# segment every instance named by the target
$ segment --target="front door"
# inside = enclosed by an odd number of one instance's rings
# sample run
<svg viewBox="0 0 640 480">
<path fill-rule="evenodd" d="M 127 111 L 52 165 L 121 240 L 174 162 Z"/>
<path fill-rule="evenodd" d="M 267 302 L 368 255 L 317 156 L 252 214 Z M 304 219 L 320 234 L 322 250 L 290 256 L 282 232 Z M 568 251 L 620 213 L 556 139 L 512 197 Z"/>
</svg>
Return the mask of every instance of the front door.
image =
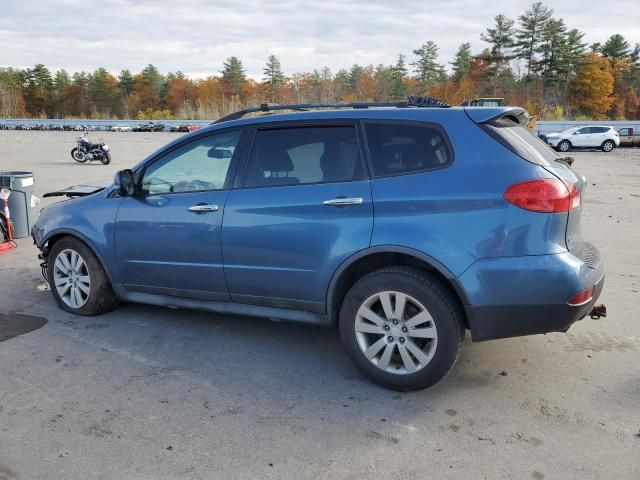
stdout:
<svg viewBox="0 0 640 480">
<path fill-rule="evenodd" d="M 592 146 L 593 140 L 592 142 L 591 127 L 583 127 L 575 132 L 572 137 L 571 142 L 573 146 L 578 147 L 587 147 Z"/>
<path fill-rule="evenodd" d="M 304 126 L 258 129 L 255 134 L 242 187 L 231 191 L 226 206 L 222 230 L 225 273 L 232 299 L 236 302 L 323 312 L 329 281 L 339 265 L 351 255 L 369 246 L 373 225 L 373 215 L 370 184 L 366 174 L 356 127 L 352 123 L 330 126 Z"/>
<path fill-rule="evenodd" d="M 154 160 L 144 168 L 138 194 L 133 197 L 124 198 L 117 214 L 115 236 L 116 252 L 120 274 L 125 288 L 132 291 L 223 301 L 229 300 L 222 264 L 220 232 L 223 211 L 236 157 L 236 150 L 241 134 L 240 129 L 200 137 L 176 148 Z"/>
</svg>

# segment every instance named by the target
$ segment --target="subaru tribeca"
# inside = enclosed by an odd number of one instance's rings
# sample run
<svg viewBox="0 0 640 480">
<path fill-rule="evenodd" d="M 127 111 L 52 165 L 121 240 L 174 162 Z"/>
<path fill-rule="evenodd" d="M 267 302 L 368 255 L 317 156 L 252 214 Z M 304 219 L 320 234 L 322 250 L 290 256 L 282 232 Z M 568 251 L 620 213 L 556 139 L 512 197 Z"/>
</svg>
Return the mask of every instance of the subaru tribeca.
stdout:
<svg viewBox="0 0 640 480">
<path fill-rule="evenodd" d="M 421 389 L 433 385 L 451 370 L 459 356 L 466 329 L 476 341 L 566 330 L 586 314 L 605 314 L 594 305 L 603 287 L 604 267 L 598 250 L 582 238 L 580 225 L 585 179 L 524 127 L 528 115 L 521 108 L 448 107 L 429 100 L 412 98 L 400 104 L 358 104 L 263 106 L 231 115 L 202 130 L 180 137 L 130 169 L 117 173 L 115 183 L 105 187 L 87 186 L 51 193 L 73 198 L 44 208 L 32 232 L 55 300 L 62 310 L 79 315 L 97 315 L 111 310 L 121 301 L 320 323 L 336 327 L 349 357 L 363 374 L 380 385 L 397 390 Z M 244 114 L 261 110 L 273 114 L 242 118 Z M 273 111 L 286 108 L 291 111 L 275 115 Z"/>
</svg>

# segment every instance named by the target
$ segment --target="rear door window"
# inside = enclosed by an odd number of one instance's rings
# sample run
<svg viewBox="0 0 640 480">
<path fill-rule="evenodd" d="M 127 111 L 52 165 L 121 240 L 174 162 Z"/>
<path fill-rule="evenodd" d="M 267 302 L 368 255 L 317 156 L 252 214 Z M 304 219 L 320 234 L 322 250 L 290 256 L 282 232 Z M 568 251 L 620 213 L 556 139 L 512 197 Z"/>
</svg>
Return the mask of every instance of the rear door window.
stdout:
<svg viewBox="0 0 640 480">
<path fill-rule="evenodd" d="M 380 177 L 411 173 L 435 169 L 445 166 L 452 161 L 453 155 L 449 144 L 444 134 L 438 127 L 427 124 L 409 123 L 368 123 L 364 126 L 374 177 Z"/>
<path fill-rule="evenodd" d="M 265 187 L 350 181 L 364 178 L 364 171 L 357 133 L 355 125 L 340 125 L 338 126 L 323 126 L 293 127 L 269 129 L 261 129 L 256 132 L 251 153 L 249 158 L 244 187 Z"/>
</svg>

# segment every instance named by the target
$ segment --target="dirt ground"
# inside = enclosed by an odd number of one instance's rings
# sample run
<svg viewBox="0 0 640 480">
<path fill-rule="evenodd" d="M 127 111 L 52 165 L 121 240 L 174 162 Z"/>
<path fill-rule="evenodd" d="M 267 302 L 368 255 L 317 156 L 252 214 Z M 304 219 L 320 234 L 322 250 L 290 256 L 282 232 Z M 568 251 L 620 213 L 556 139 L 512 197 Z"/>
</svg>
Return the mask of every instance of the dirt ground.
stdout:
<svg viewBox="0 0 640 480">
<path fill-rule="evenodd" d="M 126 304 L 108 314 L 93 318 L 80 318 L 60 311 L 44 285 L 31 239 L 18 240 L 18 248 L 0 257 L 0 319 L 15 328 L 17 314 L 45 326 L 0 343 L 0 479 L 227 479 L 419 478 L 424 479 L 640 479 L 640 232 L 640 149 L 604 153 L 576 152 L 574 168 L 588 178 L 583 225 L 585 237 L 601 249 L 607 265 L 606 285 L 601 300 L 608 305 L 609 317 L 598 321 L 586 319 L 573 326 L 569 332 L 473 344 L 467 336 L 460 361 L 448 377 L 430 390 L 405 395 L 385 390 L 366 381 L 348 361 L 333 330 L 313 326 Z M 95 140 L 101 136 L 113 147 L 113 165 L 77 164 L 68 156 L 76 134 L 68 132 L 0 132 L 0 170 L 35 171 L 36 194 L 83 182 L 112 178 L 116 170 L 126 168 L 171 139 L 176 134 L 92 133 Z"/>
</svg>

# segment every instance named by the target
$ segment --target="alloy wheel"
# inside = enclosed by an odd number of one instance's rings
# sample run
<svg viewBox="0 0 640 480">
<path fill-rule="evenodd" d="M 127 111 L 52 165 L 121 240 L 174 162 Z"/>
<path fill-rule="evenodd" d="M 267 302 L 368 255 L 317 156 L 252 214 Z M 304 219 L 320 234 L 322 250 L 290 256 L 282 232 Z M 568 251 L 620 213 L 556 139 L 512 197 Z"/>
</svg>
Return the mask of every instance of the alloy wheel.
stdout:
<svg viewBox="0 0 640 480">
<path fill-rule="evenodd" d="M 425 306 L 409 295 L 395 291 L 384 291 L 375 294 L 366 299 L 358 309 L 355 320 L 355 333 L 358 345 L 366 358 L 378 368 L 389 373 L 403 375 L 416 373 L 429 364 L 435 353 L 437 346 L 437 329 L 433 318 Z"/>
<path fill-rule="evenodd" d="M 53 268 L 53 278 L 55 287 L 59 296 L 66 305 L 74 309 L 80 308 L 86 304 L 90 293 L 91 283 L 87 266 L 85 261 L 79 253 L 71 249 L 65 249 L 60 252 L 55 260 Z"/>
</svg>

